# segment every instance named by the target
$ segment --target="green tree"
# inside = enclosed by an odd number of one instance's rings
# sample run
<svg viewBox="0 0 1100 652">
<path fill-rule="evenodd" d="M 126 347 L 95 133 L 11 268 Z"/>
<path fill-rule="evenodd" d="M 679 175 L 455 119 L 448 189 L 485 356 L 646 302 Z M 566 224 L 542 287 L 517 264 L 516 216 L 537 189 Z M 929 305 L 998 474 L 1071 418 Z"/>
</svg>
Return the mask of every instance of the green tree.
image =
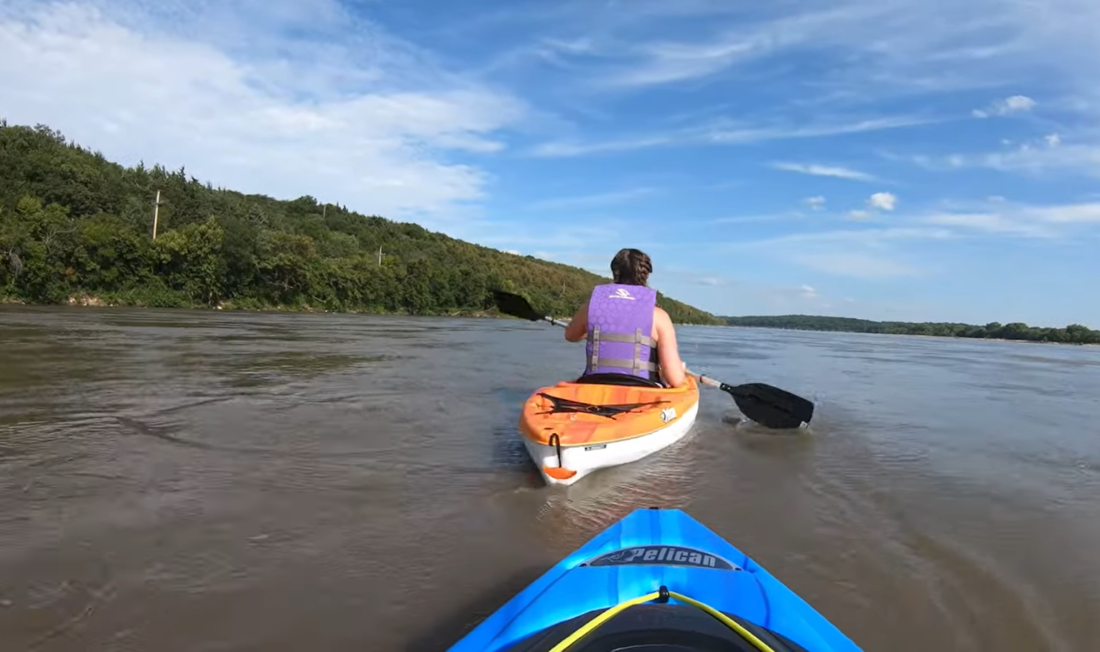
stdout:
<svg viewBox="0 0 1100 652">
<path fill-rule="evenodd" d="M 225 266 L 221 253 L 224 231 L 214 218 L 202 223 L 193 223 L 165 233 L 156 240 L 154 248 L 157 256 L 157 273 L 166 279 L 170 287 L 182 291 L 193 300 L 212 305 L 221 297 Z"/>
</svg>

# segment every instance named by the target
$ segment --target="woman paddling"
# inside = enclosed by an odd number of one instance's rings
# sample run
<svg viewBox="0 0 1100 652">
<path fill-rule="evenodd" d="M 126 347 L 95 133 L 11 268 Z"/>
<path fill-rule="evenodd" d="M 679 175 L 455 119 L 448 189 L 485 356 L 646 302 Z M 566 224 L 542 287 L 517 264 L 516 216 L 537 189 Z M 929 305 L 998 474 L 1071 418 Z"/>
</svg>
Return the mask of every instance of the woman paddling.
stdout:
<svg viewBox="0 0 1100 652">
<path fill-rule="evenodd" d="M 587 338 L 585 375 L 598 374 L 620 374 L 631 375 L 654 381 L 663 380 L 668 387 L 682 387 L 686 381 L 686 365 L 679 356 L 674 326 L 667 312 L 656 305 L 656 291 L 646 286 L 653 265 L 648 255 L 636 249 L 624 248 L 618 252 L 610 263 L 614 283 L 595 286 L 589 299 L 577 311 L 565 332 L 565 338 L 573 343 Z"/>
</svg>

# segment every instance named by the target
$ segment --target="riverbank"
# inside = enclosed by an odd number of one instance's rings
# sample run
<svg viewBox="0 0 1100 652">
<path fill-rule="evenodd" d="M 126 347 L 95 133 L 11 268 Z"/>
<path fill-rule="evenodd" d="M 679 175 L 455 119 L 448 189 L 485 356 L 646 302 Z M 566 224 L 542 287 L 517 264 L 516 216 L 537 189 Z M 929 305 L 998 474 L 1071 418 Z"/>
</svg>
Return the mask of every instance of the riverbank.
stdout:
<svg viewBox="0 0 1100 652">
<path fill-rule="evenodd" d="M 220 302 L 212 306 L 188 301 L 178 297 L 172 302 L 145 302 L 133 299 L 131 294 L 98 296 L 85 293 L 71 295 L 62 303 L 31 303 L 9 295 L 0 295 L 0 305 L 93 307 L 98 308 L 142 308 L 252 312 L 325 314 L 344 314 L 491 319 L 514 319 L 495 310 L 488 311 L 484 310 L 473 311 L 455 310 L 414 313 L 408 311 L 362 308 L 336 310 L 305 304 L 288 305 L 278 304 L 266 304 L 255 301 L 232 301 Z M 685 322 L 677 322 L 678 326 L 732 328 L 771 331 L 799 331 L 825 333 L 831 332 L 955 340 L 974 340 L 1042 344 L 1065 344 L 1090 347 L 1100 347 L 1100 342 L 1062 342 L 994 337 L 973 337 L 911 333 L 888 333 L 853 330 L 820 329 L 728 324 L 708 324 Z M 553 317 L 561 321 L 569 321 L 573 315 Z"/>
<path fill-rule="evenodd" d="M 255 301 L 225 301 L 210 305 L 193 302 L 177 297 L 169 301 L 147 301 L 131 298 L 127 295 L 106 295 L 100 296 L 84 293 L 70 295 L 64 301 L 51 303 L 39 302 L 28 302 L 20 298 L 9 296 L 0 296 L 0 304 L 42 307 L 57 306 L 132 309 L 164 309 L 257 312 L 344 314 L 449 317 L 494 318 L 504 316 L 484 311 L 437 311 L 414 314 L 407 311 L 365 308 L 336 310 L 305 304 L 288 305 L 280 304 L 268 304 Z"/>
<path fill-rule="evenodd" d="M 134 293 L 95 295 L 87 293 L 72 294 L 60 303 L 29 302 L 9 295 L 0 295 L 0 305 L 13 305 L 47 307 L 54 306 L 108 308 L 138 308 L 251 312 L 376 315 L 383 316 L 407 316 L 494 319 L 515 319 L 494 310 L 449 310 L 414 313 L 407 311 L 370 308 L 359 308 L 335 310 L 304 304 L 287 305 L 279 304 L 267 304 L 251 300 L 243 301 L 227 301 L 209 305 L 189 301 L 174 294 L 165 302 L 165 295 L 158 293 L 156 301 L 143 301 Z M 695 326 L 726 327 L 721 324 L 705 324 L 679 321 L 678 326 Z M 553 317 L 561 321 L 570 321 L 571 315 Z"/>
<path fill-rule="evenodd" d="M 1079 324 L 1071 324 L 1065 327 L 1033 326 L 1021 322 L 1001 323 L 993 322 L 983 325 L 976 325 L 954 322 L 923 322 L 877 321 L 853 318 L 803 315 L 782 315 L 778 316 L 720 317 L 729 326 L 824 332 L 843 332 L 888 335 L 897 335 L 1014 341 L 1067 344 L 1100 344 L 1100 332 Z"/>
<path fill-rule="evenodd" d="M 1064 345 L 1084 347 L 1100 347 L 1100 343 L 1057 342 L 1051 341 L 1016 339 L 997 337 L 982 338 L 946 335 L 935 335 L 908 333 L 888 333 L 847 330 L 843 331 L 824 329 L 799 329 L 759 326 L 724 325 L 720 327 L 738 329 L 767 331 L 771 332 L 782 331 L 788 332 L 793 331 L 819 333 L 845 333 L 881 337 L 899 337 L 936 340 L 973 341 L 1002 342 L 1016 344 L 1037 344 Z"/>
</svg>

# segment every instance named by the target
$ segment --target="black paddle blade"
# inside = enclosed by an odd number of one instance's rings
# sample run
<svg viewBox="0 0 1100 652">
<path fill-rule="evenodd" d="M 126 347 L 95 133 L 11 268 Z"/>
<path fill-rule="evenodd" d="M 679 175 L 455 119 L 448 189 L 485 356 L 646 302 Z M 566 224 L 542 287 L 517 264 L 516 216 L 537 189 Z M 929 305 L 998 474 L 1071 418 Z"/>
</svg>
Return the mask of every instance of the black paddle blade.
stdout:
<svg viewBox="0 0 1100 652">
<path fill-rule="evenodd" d="M 497 289 L 492 290 L 497 308 L 503 313 L 516 317 L 533 321 L 540 321 L 545 319 L 545 316 L 535 311 L 528 301 L 522 296 Z"/>
<path fill-rule="evenodd" d="M 774 429 L 793 429 L 809 423 L 813 416 L 814 404 L 808 400 L 776 387 L 761 383 L 750 383 L 734 387 L 722 384 L 720 388 L 732 395 L 738 407 L 746 417 L 766 427 Z"/>
</svg>

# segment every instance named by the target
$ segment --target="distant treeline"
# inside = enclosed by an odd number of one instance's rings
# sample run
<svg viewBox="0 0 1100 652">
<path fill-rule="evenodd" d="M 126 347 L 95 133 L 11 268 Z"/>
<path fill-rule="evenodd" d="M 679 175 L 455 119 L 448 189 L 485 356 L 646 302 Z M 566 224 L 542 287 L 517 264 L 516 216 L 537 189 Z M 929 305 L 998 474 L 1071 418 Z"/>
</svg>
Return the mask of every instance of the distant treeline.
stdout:
<svg viewBox="0 0 1100 652">
<path fill-rule="evenodd" d="M 1082 344 L 1100 344 L 1100 332 L 1075 324 L 1062 328 L 1033 327 L 1019 322 L 1003 324 L 995 322 L 980 326 L 957 323 L 939 323 L 883 322 L 851 318 L 801 315 L 721 317 L 728 325 L 803 330 L 916 335 L 1014 340 Z"/>
<path fill-rule="evenodd" d="M 0 120 L 0 297 L 34 303 L 61 303 L 87 295 L 110 304 L 167 307 L 273 308 L 445 315 L 493 313 L 490 289 L 498 287 L 525 295 L 538 309 L 554 315 L 570 316 L 603 278 L 578 268 L 507 253 L 453 239 L 418 226 L 355 213 L 338 204 L 319 202 L 308 195 L 288 202 L 211 187 L 180 170 L 170 171 L 158 165 L 126 168 L 70 142 L 49 127 L 11 126 Z M 661 295 L 659 301 L 677 323 L 720 324 L 715 316 Z M 161 191 L 156 240 L 152 238 L 154 200 Z"/>
</svg>

